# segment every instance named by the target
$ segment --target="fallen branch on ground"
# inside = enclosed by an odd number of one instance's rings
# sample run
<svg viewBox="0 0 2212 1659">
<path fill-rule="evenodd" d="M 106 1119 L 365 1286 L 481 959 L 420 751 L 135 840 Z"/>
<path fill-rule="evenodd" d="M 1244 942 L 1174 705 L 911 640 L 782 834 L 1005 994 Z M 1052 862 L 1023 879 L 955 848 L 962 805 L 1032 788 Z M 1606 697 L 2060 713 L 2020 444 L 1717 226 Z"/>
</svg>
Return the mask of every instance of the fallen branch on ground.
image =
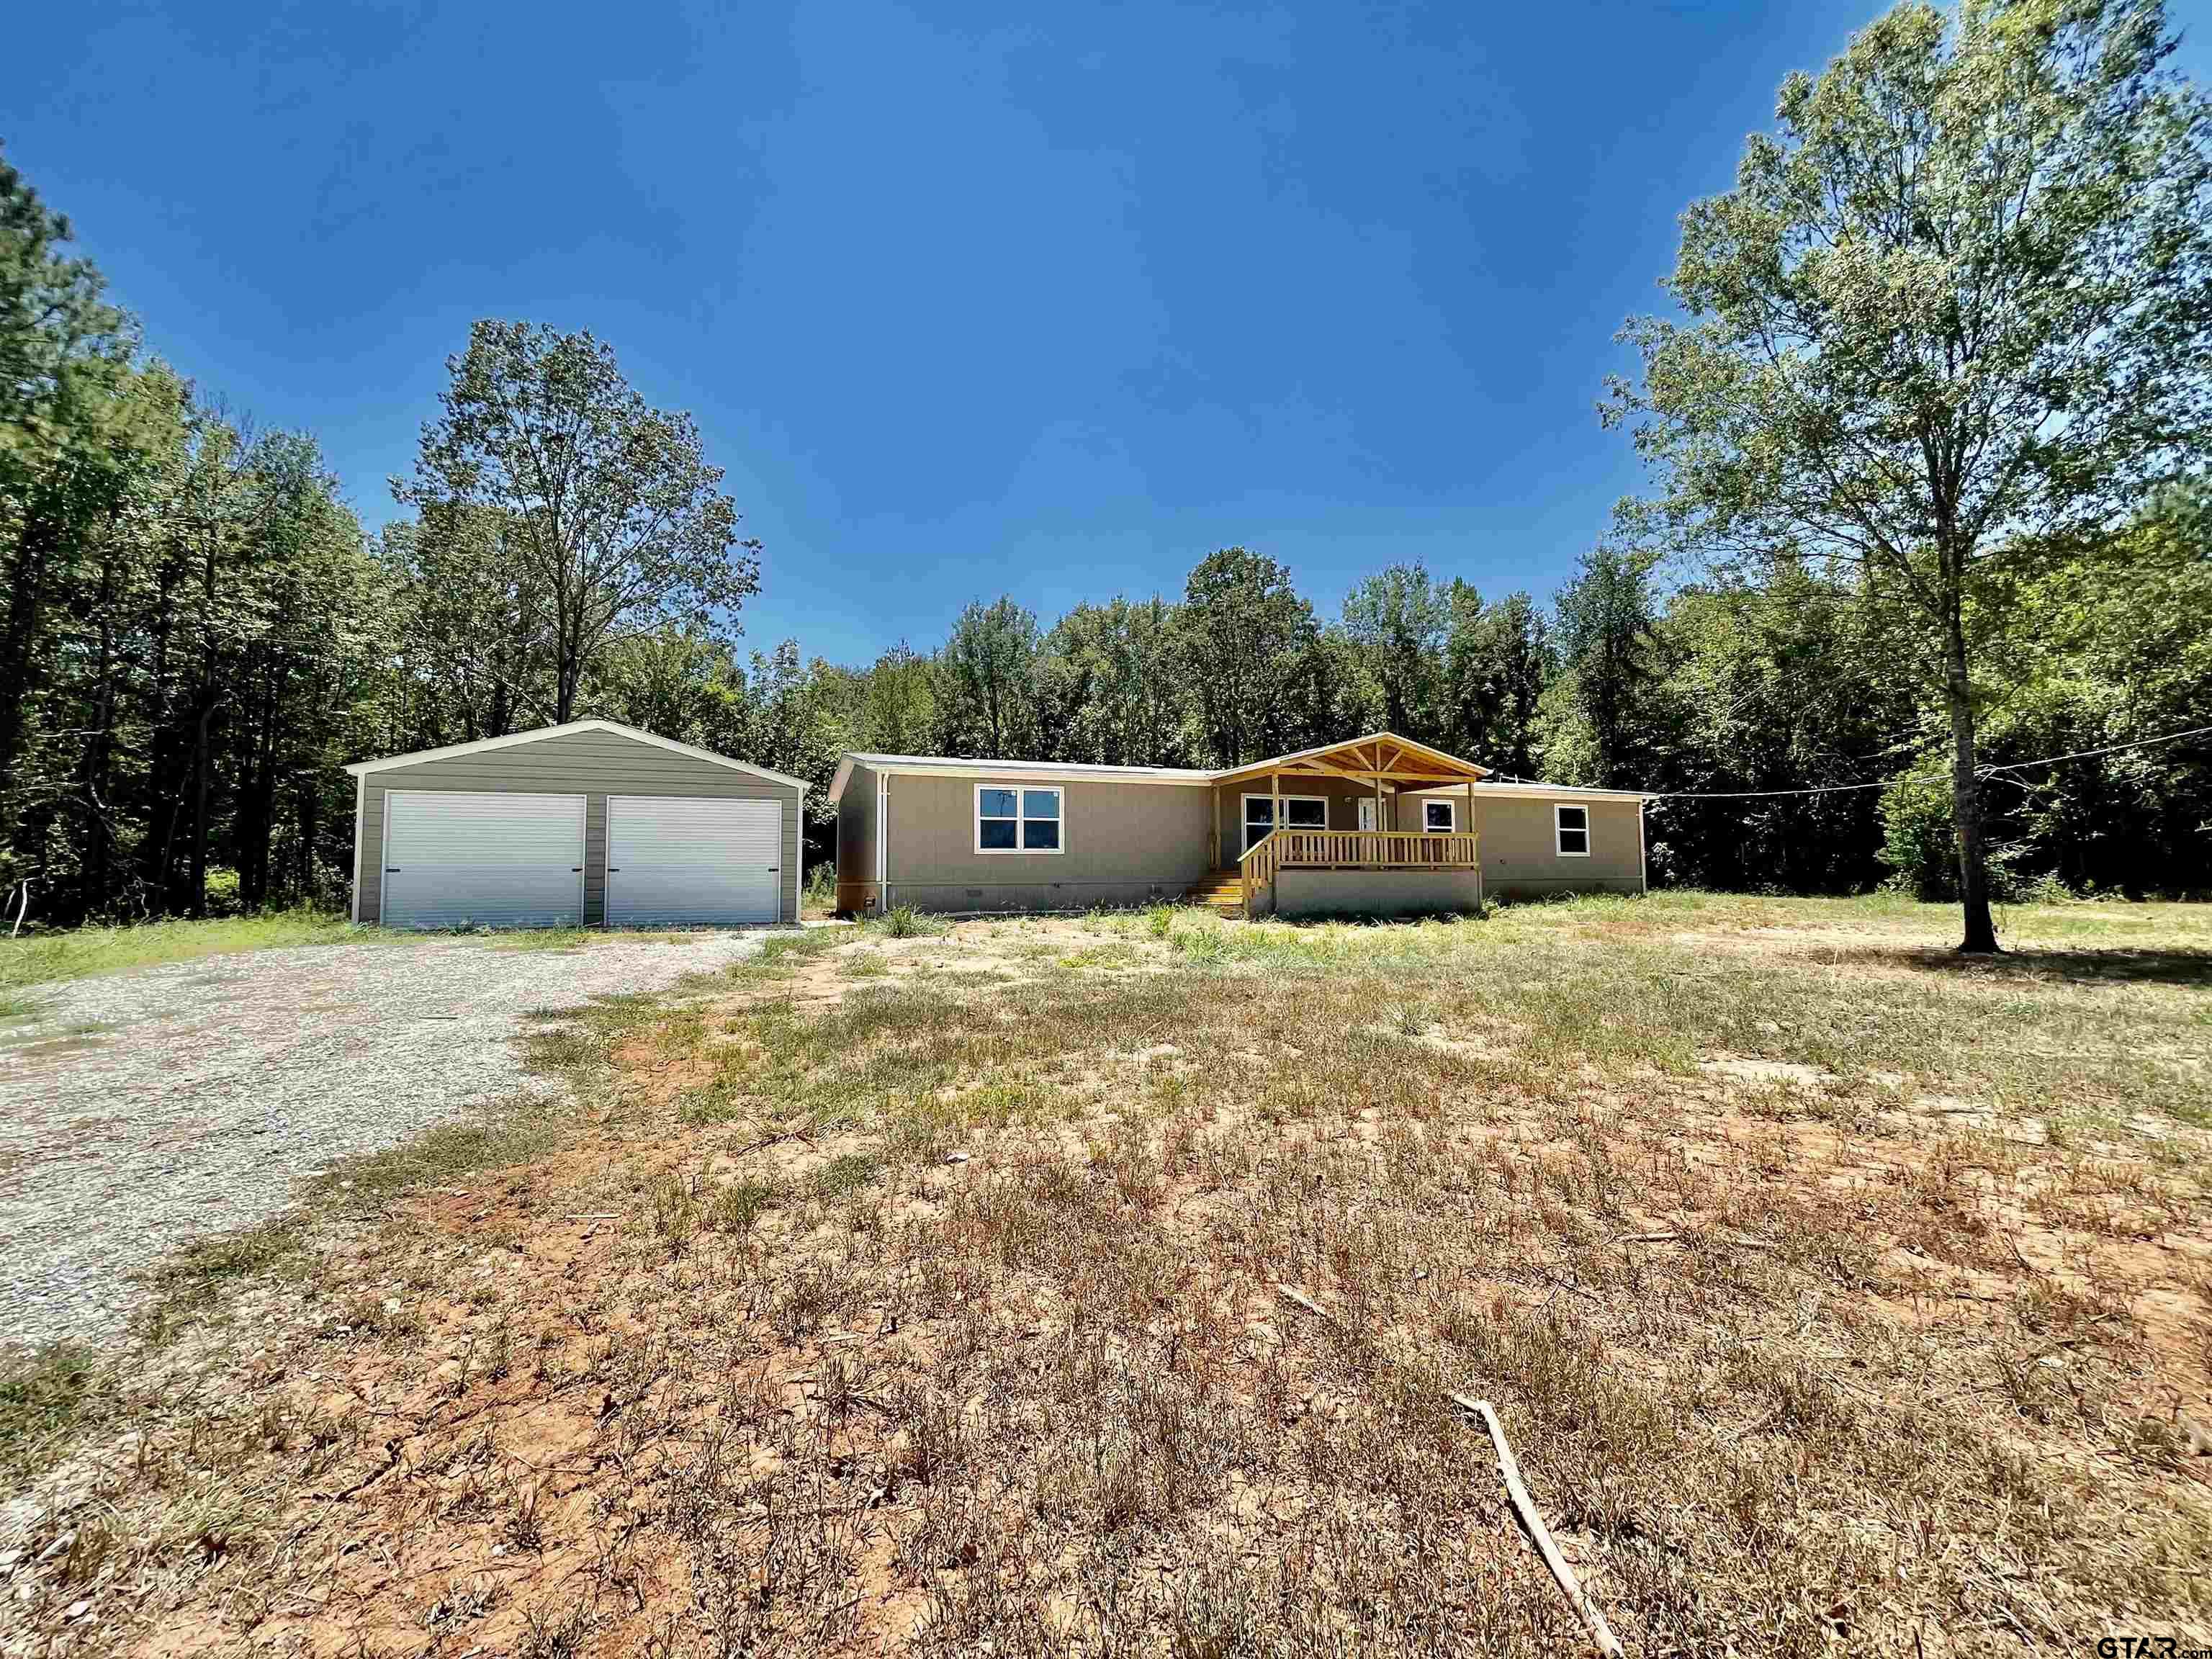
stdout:
<svg viewBox="0 0 2212 1659">
<path fill-rule="evenodd" d="M 811 1129 L 799 1129 L 769 1135 L 734 1150 L 730 1155 L 733 1158 L 741 1157 L 777 1145 L 794 1140 L 805 1141 L 811 1145 L 815 1138 Z"/>
<path fill-rule="evenodd" d="M 1702 1235 L 1705 1239 L 1740 1249 L 1771 1251 L 1778 1246 L 1769 1242 L 1740 1235 L 1714 1232 Z M 1621 1244 L 1681 1242 L 1682 1235 L 1675 1230 L 1620 1235 L 1613 1242 Z"/>
<path fill-rule="evenodd" d="M 1319 1304 L 1304 1292 L 1287 1284 L 1279 1283 L 1275 1288 L 1279 1294 L 1316 1316 L 1326 1320 L 1331 1316 Z"/>
<path fill-rule="evenodd" d="M 1510 1497 L 1524 1527 L 1535 1543 L 1548 1568 L 1590 1632 L 1600 1651 L 1611 1659 L 1622 1659 L 1623 1650 L 1598 1609 L 1584 1593 L 1573 1571 L 1558 1548 L 1523 1483 L 1517 1463 L 1498 1419 L 1488 1401 L 1475 1401 L 1452 1391 L 1446 1397 L 1481 1420 L 1492 1441 Z"/>
</svg>

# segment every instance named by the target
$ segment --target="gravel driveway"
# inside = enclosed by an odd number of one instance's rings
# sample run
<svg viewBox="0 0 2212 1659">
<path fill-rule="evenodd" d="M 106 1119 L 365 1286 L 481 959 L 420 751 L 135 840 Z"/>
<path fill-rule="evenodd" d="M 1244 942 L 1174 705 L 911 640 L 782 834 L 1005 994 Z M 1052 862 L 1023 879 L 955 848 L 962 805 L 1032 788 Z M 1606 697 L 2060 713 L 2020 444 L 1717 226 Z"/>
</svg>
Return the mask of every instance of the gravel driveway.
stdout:
<svg viewBox="0 0 2212 1659">
<path fill-rule="evenodd" d="M 0 1049 L 0 1343 L 112 1337 L 145 1292 L 130 1276 L 192 1237 L 249 1226 L 286 1206 L 295 1182 L 343 1157 L 397 1143 L 475 1102 L 531 1084 L 513 1040 L 523 1012 L 574 1006 L 594 995 L 658 988 L 758 950 L 761 933 L 702 933 L 597 939 L 573 950 L 503 951 L 481 940 L 386 939 L 242 953 L 34 989 L 42 1011 L 35 1026 L 10 1028 Z"/>
</svg>

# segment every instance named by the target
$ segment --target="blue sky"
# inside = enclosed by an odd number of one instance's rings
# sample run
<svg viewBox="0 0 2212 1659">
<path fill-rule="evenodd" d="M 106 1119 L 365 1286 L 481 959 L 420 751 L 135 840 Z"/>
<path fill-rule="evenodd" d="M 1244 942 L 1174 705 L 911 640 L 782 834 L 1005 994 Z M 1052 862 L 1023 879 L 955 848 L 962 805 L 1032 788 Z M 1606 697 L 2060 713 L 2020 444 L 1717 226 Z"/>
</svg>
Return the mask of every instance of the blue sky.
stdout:
<svg viewBox="0 0 2212 1659">
<path fill-rule="evenodd" d="M 9 25 L 17 61 L 0 138 L 145 322 L 149 344 L 258 423 L 315 431 L 364 519 L 378 525 L 471 319 L 493 314 L 594 330 L 652 402 L 694 411 L 764 558 L 764 591 L 741 617 L 752 645 L 796 635 L 808 652 L 856 662 L 901 637 L 932 645 L 963 604 L 1009 591 L 1047 620 L 1080 599 L 1177 592 L 1191 563 L 1237 542 L 1282 558 L 1326 614 L 1363 573 L 1414 558 L 1490 592 L 1551 592 L 1638 475 L 1625 437 L 1601 431 L 1593 411 L 1626 315 L 1657 307 L 1682 205 L 1728 185 L 1744 134 L 1767 125 L 1781 77 L 1826 62 L 1875 4 L 1234 7 L 825 4 L 112 4 L 39 7 Z"/>
</svg>

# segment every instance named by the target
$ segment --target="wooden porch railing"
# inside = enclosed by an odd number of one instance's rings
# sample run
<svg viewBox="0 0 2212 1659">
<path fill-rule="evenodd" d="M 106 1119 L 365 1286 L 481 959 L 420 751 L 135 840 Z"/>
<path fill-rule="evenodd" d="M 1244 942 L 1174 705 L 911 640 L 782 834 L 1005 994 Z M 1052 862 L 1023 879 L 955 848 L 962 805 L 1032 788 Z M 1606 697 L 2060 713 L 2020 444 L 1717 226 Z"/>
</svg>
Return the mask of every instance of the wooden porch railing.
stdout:
<svg viewBox="0 0 2212 1659">
<path fill-rule="evenodd" d="M 1474 832 L 1444 833 L 1279 828 L 1272 831 L 1243 854 L 1240 864 L 1244 913 L 1250 917 L 1256 896 L 1272 887 L 1279 869 L 1288 867 L 1386 870 L 1458 869 L 1479 867 L 1479 836 Z"/>
</svg>

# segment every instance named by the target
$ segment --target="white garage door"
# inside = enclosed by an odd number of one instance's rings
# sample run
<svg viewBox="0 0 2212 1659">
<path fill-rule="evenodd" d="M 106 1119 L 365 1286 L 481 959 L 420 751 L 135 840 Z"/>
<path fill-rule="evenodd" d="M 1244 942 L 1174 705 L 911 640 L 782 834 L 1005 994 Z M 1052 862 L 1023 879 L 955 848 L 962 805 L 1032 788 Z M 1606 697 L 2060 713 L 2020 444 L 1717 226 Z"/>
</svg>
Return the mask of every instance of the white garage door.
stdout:
<svg viewBox="0 0 2212 1659">
<path fill-rule="evenodd" d="M 387 926 L 407 927 L 497 927 L 581 925 L 586 801 L 582 795 L 394 791 L 386 795 L 382 917 Z"/>
<path fill-rule="evenodd" d="M 608 799 L 607 921 L 611 927 L 690 924 L 727 926 L 774 923 L 780 919 L 782 811 L 777 801 L 616 796 Z"/>
</svg>

